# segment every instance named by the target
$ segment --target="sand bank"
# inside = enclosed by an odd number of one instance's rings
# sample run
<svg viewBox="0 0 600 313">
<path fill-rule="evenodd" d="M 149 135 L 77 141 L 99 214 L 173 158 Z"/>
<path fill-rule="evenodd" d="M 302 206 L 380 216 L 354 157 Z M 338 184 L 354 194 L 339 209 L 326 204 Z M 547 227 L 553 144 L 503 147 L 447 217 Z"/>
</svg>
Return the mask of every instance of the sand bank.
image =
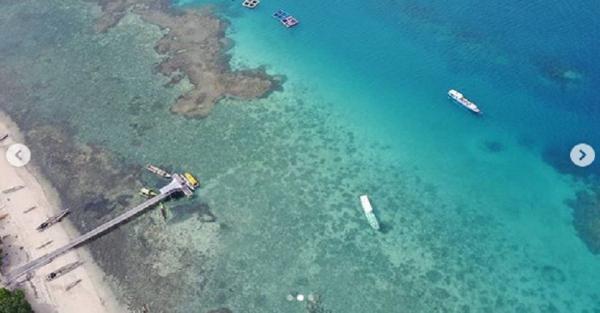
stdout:
<svg viewBox="0 0 600 313">
<path fill-rule="evenodd" d="M 0 112 L 0 139 L 6 132 L 10 136 L 0 143 L 0 218 L 0 235 L 2 239 L 3 260 L 2 273 L 7 273 L 18 266 L 34 258 L 47 253 L 65 244 L 78 233 L 66 219 L 43 232 L 37 232 L 36 227 L 50 216 L 55 215 L 61 208 L 57 193 L 38 173 L 32 164 L 19 168 L 9 165 L 5 157 L 5 153 L 9 145 L 15 142 L 23 142 L 17 127 L 7 116 Z M 82 313 L 128 312 L 116 299 L 109 287 L 109 283 L 84 247 L 65 255 L 36 271 L 35 275 L 20 285 L 35 311 L 39 313 Z M 76 261 L 82 261 L 82 265 L 50 282 L 46 281 L 45 276 L 52 271 Z M 32 158 L 35 162 L 35 151 L 32 151 Z"/>
</svg>

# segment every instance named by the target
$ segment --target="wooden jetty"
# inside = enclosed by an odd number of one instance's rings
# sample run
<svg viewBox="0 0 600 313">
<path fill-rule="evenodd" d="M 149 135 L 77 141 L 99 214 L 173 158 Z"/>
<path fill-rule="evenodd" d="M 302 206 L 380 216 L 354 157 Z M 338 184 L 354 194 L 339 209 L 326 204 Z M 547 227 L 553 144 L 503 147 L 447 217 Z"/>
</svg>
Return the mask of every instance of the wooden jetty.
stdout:
<svg viewBox="0 0 600 313">
<path fill-rule="evenodd" d="M 124 213 L 86 233 L 81 235 L 65 245 L 51 252 L 37 258 L 15 269 L 6 275 L 2 283 L 6 286 L 13 288 L 18 284 L 20 278 L 33 272 L 43 266 L 50 263 L 55 259 L 68 252 L 83 245 L 88 242 L 105 234 L 122 224 L 123 224 L 152 207 L 178 193 L 182 193 L 188 197 L 192 196 L 197 184 L 194 184 L 187 180 L 186 176 L 179 174 L 172 174 L 172 181 L 168 184 L 160 189 L 158 195 L 147 200 L 135 207 L 130 209 Z"/>
</svg>

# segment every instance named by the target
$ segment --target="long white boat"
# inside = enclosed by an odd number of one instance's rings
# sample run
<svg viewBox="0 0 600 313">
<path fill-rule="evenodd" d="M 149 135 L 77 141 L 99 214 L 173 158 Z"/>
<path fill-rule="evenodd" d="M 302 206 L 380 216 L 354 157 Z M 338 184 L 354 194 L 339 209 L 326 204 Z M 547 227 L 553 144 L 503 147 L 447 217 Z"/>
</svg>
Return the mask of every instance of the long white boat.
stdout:
<svg viewBox="0 0 600 313">
<path fill-rule="evenodd" d="M 481 114 L 481 112 L 477 105 L 472 102 L 466 98 L 463 94 L 453 89 L 452 89 L 448 91 L 448 96 L 454 100 L 454 101 L 476 114 Z"/>
<path fill-rule="evenodd" d="M 374 213 L 373 214 L 373 209 L 371 204 L 367 195 L 361 195 L 360 198 L 361 205 L 363 209 L 363 211 L 370 225 L 373 229 L 377 230 L 381 229 L 378 221 Z"/>
</svg>

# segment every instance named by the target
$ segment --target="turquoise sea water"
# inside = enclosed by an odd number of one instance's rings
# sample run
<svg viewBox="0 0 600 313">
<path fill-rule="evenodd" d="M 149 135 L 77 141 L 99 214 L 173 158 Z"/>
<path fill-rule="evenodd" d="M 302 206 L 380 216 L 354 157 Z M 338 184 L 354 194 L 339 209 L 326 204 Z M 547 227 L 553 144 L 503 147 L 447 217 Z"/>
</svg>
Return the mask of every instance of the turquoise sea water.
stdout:
<svg viewBox="0 0 600 313">
<path fill-rule="evenodd" d="M 594 57 L 600 50 L 593 37 L 599 26 L 600 8 L 593 2 L 566 3 L 553 1 L 486 3 L 471 1 L 362 1 L 280 1 L 263 3 L 256 11 L 246 11 L 234 4 L 219 2 L 221 12 L 232 21 L 233 59 L 240 67 L 267 64 L 273 73 L 284 73 L 290 78 L 285 93 L 302 100 L 304 110 L 327 103 L 327 109 L 335 113 L 335 123 L 357 135 L 356 147 L 364 152 L 364 172 L 351 173 L 343 179 L 358 181 L 339 201 L 352 208 L 359 193 L 370 192 L 384 222 L 394 226 L 388 235 L 359 238 L 373 242 L 397 269 L 409 264 L 407 272 L 400 272 L 408 282 L 425 286 L 425 292 L 399 278 L 395 281 L 371 250 L 346 250 L 338 256 L 363 254 L 354 266 L 330 264 L 333 273 L 321 272 L 314 288 L 326 294 L 334 311 L 365 312 L 372 306 L 376 312 L 533 312 L 591 312 L 598 309 L 599 258 L 591 254 L 576 236 L 571 223 L 571 209 L 564 204 L 577 190 L 571 177 L 557 173 L 557 169 L 580 175 L 597 172 L 597 166 L 580 172 L 569 166 L 567 152 L 578 141 L 599 144 L 598 88 L 600 65 Z M 443 93 L 449 88 L 459 88 L 481 105 L 485 115 L 480 120 L 449 104 Z M 301 19 L 300 27 L 290 30 L 280 27 L 268 14 L 281 7 Z M 327 195 L 311 199 L 318 210 L 337 210 L 322 204 Z M 582 77 L 572 80 L 556 77 L 571 69 Z M 390 146 L 385 152 L 370 148 L 371 141 Z M 325 281 L 337 281 L 342 287 L 322 289 Z M 354 273 L 362 270 L 380 279 L 373 281 Z M 431 298 L 414 295 L 411 288 L 431 294 Z M 347 236 L 339 244 L 347 244 L 356 238 Z M 411 175 L 426 186 L 416 187 Z M 389 179 L 396 167 L 401 174 Z M 324 194 L 335 194 L 335 190 L 324 189 Z M 439 244 L 443 252 L 432 252 Z M 395 166 L 390 173 L 385 166 Z M 420 220 L 419 213 L 429 216 Z M 375 294 L 367 292 L 379 288 Z"/>
<path fill-rule="evenodd" d="M 237 44 L 232 51 L 233 62 L 241 67 L 267 64 L 273 73 L 284 73 L 290 79 L 283 94 L 270 101 L 276 107 L 282 95 L 303 100 L 296 111 L 324 105 L 332 123 L 355 134 L 360 156 L 342 156 L 362 165 L 361 171 L 343 177 L 356 183 L 350 189 L 340 185 L 311 198 L 312 210 L 333 211 L 339 208 L 322 205 L 341 188 L 346 198 L 337 200 L 350 208 L 356 205 L 355 197 L 363 191 L 371 194 L 383 221 L 393 226 L 389 234 L 359 237 L 370 242 L 351 243 L 356 237 L 343 237 L 338 244 L 378 246 L 372 250 L 348 250 L 339 254 L 339 261 L 350 255 L 362 261 L 347 268 L 344 262 L 323 271 L 312 287 L 325 293 L 335 311 L 366 312 L 371 305 L 378 312 L 592 312 L 598 309 L 599 261 L 577 237 L 571 222 L 571 209 L 564 204 L 580 188 L 570 175 L 587 176 L 598 172 L 597 165 L 582 171 L 568 164 L 568 150 L 578 142 L 599 143 L 598 88 L 600 65 L 594 56 L 600 52 L 600 46 L 594 38 L 599 26 L 600 7 L 590 0 L 573 3 L 550 1 L 487 3 L 472 1 L 383 1 L 374 2 L 342 1 L 266 1 L 253 11 L 244 10 L 235 3 L 218 2 L 218 11 L 232 21 L 231 36 Z M 480 120 L 448 103 L 443 93 L 450 88 L 459 88 L 479 104 L 485 113 Z M 301 24 L 297 29 L 283 29 L 268 15 L 280 7 L 300 18 Z M 397 281 L 387 274 L 386 260 L 399 268 L 408 267 Z M 374 141 L 389 147 L 384 152 L 370 147 Z M 430 294 L 433 299 L 412 294 L 411 288 Z M 336 278 L 341 287 L 321 289 Z M 578 73 L 573 80 L 561 76 L 567 71 Z M 304 223 L 328 223 L 314 219 Z M 369 273 L 362 278 L 355 271 Z M 365 277 L 379 277 L 374 282 Z"/>
<path fill-rule="evenodd" d="M 228 34 L 236 43 L 230 52 L 235 69 L 265 65 L 270 73 L 287 75 L 283 91 L 250 103 L 226 98 L 207 119 L 193 120 L 168 114 L 168 107 L 178 90 L 163 88 L 167 79 L 151 73 L 157 59 L 152 44 L 161 33 L 130 16 L 107 34 L 97 35 L 85 27 L 94 14 L 71 20 L 79 2 L 64 0 L 65 10 L 47 8 L 40 30 L 59 23 L 64 31 L 31 37 L 17 48 L 0 45 L 4 52 L 58 42 L 60 47 L 41 51 L 43 57 L 21 53 L 9 58 L 28 80 L 50 86 L 36 93 L 37 106 L 29 114 L 55 118 L 67 117 L 79 140 L 105 146 L 132 163 L 154 162 L 192 170 L 205 183 L 198 198 L 217 216 L 217 223 L 205 223 L 178 213 L 168 227 L 172 250 L 148 252 L 147 275 L 170 276 L 169 266 L 186 274 L 168 296 L 176 305 L 174 312 L 203 312 L 225 306 L 236 312 L 308 312 L 304 304 L 285 300 L 288 293 L 320 294 L 323 312 L 600 312 L 600 257 L 589 250 L 575 231 L 571 209 L 566 202 L 588 187 L 582 180 L 598 174 L 598 164 L 584 170 L 574 168 L 567 159 L 571 146 L 582 141 L 600 147 L 599 72 L 600 46 L 595 39 L 600 28 L 600 8 L 593 0 L 484 3 L 473 1 L 263 1 L 256 10 L 245 10 L 235 1 L 181 1 L 174 4 L 186 9 L 213 3 L 215 12 L 232 22 Z M 457 88 L 479 104 L 485 115 L 477 118 L 448 101 L 447 89 Z M 385 231 L 373 233 L 360 211 L 358 195 L 369 194 Z M 302 24 L 287 30 L 269 15 L 281 7 L 296 16 Z M 7 43 L 15 35 L 0 33 Z M 176 138 L 168 130 L 179 129 Z"/>
</svg>

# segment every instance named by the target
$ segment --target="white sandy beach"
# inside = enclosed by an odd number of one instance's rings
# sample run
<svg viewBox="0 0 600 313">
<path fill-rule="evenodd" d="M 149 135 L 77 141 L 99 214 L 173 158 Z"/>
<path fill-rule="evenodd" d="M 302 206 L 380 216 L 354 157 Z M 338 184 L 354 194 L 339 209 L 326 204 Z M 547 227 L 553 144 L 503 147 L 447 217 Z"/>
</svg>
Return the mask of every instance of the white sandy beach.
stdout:
<svg viewBox="0 0 600 313">
<path fill-rule="evenodd" d="M 16 142 L 23 143 L 22 139 L 15 124 L 5 115 L 0 112 L 0 136 L 8 132 L 9 138 L 0 143 L 0 237 L 2 241 L 3 258 L 2 273 L 6 273 L 32 259 L 45 254 L 65 244 L 78 234 L 67 218 L 41 233 L 36 230 L 38 225 L 61 210 L 60 202 L 56 192 L 37 172 L 31 164 L 21 168 L 12 167 L 4 156 L 9 145 Z M 93 261 L 89 253 L 82 247 L 58 258 L 51 263 L 37 270 L 33 276 L 19 286 L 25 293 L 35 312 L 42 313 L 107 313 L 128 312 L 116 299 L 102 271 Z M 48 273 L 61 267 L 77 261 L 82 261 L 83 265 L 49 282 L 45 278 Z M 24 186 L 19 190 L 10 192 L 10 189 L 19 186 Z M 32 158 L 35 162 L 35 151 L 32 151 Z"/>
</svg>

